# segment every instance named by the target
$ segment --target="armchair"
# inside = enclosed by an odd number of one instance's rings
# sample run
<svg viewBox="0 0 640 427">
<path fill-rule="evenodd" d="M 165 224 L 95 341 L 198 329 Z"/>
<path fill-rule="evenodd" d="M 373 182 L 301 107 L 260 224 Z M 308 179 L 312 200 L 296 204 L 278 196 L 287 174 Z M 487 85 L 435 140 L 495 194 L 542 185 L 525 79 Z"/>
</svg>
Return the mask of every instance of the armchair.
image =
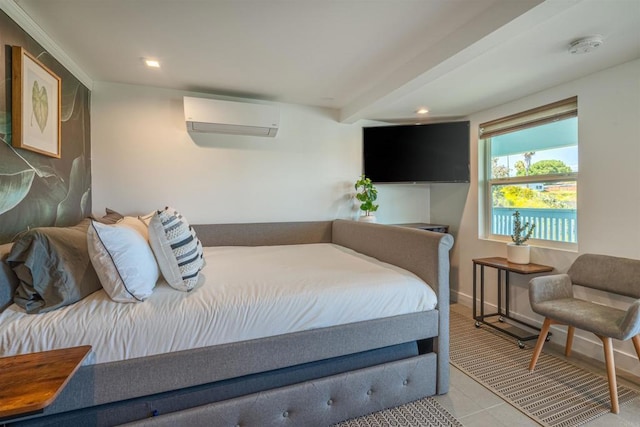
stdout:
<svg viewBox="0 0 640 427">
<path fill-rule="evenodd" d="M 618 414 L 619 410 L 612 338 L 623 340 L 632 339 L 637 355 L 640 360 L 640 260 L 635 260 L 604 255 L 584 254 L 576 259 L 566 274 L 560 274 L 533 278 L 530 282 L 529 293 L 530 303 L 533 311 L 545 317 L 542 328 L 529 365 L 529 370 L 533 372 L 551 325 L 555 324 L 568 325 L 565 355 L 570 356 L 575 327 L 594 333 L 603 343 L 612 412 Z M 576 298 L 572 295 L 574 284 L 636 299 L 626 310 L 616 308 Z"/>
</svg>

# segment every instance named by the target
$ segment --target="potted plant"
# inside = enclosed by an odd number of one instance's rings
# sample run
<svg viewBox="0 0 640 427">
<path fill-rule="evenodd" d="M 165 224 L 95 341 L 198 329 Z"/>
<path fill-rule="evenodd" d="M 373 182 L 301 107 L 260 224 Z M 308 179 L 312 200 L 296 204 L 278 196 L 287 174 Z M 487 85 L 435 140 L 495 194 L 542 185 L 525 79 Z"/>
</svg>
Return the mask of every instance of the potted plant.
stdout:
<svg viewBox="0 0 640 427">
<path fill-rule="evenodd" d="M 535 228 L 535 224 L 531 224 L 527 221 L 523 226 L 520 216 L 520 212 L 516 210 L 513 215 L 513 233 L 511 236 L 513 242 L 507 244 L 507 260 L 510 262 L 520 264 L 528 264 L 530 261 L 530 247 L 525 243 L 531 236 Z"/>
<path fill-rule="evenodd" d="M 368 222 L 376 222 L 376 218 L 373 213 L 378 209 L 379 205 L 373 203 L 377 200 L 377 190 L 371 180 L 371 179 L 362 174 L 355 184 L 355 188 L 357 192 L 356 199 L 361 202 L 359 209 L 365 213 L 358 220 Z"/>
</svg>

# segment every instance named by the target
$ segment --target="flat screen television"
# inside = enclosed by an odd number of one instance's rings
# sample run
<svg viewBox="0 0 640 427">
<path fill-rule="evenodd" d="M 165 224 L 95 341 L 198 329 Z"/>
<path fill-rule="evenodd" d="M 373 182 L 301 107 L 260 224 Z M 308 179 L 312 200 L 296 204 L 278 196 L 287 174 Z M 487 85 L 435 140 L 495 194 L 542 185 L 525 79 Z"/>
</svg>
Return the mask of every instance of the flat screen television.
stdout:
<svg viewBox="0 0 640 427">
<path fill-rule="evenodd" d="M 373 181 L 378 183 L 461 182 L 470 182 L 470 121 L 453 122 L 416 125 L 400 125 L 363 128 L 363 173 Z"/>
</svg>

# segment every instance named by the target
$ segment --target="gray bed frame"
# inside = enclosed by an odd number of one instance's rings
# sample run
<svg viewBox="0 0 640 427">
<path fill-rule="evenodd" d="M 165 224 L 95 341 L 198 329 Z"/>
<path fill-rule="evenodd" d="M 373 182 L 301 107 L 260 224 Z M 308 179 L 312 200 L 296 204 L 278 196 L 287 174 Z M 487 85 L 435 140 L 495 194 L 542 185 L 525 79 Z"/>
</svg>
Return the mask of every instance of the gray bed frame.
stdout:
<svg viewBox="0 0 640 427">
<path fill-rule="evenodd" d="M 318 329 L 247 341 L 128 360 L 81 367 L 57 399 L 43 413 L 6 422 L 7 425 L 56 425 L 91 426 L 110 425 L 269 426 L 325 426 L 431 395 L 447 393 L 449 386 L 449 252 L 454 242 L 451 235 L 400 227 L 343 220 L 311 222 L 198 225 L 193 227 L 204 246 L 246 246 L 318 243 L 334 243 L 411 271 L 433 287 L 438 297 L 438 308 L 430 311 Z"/>
</svg>

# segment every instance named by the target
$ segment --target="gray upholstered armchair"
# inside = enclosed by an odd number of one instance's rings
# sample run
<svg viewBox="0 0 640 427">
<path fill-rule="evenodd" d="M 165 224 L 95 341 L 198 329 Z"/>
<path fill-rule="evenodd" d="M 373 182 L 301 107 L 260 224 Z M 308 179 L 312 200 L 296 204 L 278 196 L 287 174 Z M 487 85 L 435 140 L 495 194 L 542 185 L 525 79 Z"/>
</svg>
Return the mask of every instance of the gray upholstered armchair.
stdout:
<svg viewBox="0 0 640 427">
<path fill-rule="evenodd" d="M 546 317 L 530 362 L 529 370 L 533 372 L 551 325 L 556 324 L 568 325 L 565 355 L 570 355 L 575 327 L 592 332 L 601 339 L 603 343 L 611 402 L 611 412 L 619 413 L 617 389 L 612 339 L 625 340 L 632 339 L 637 355 L 640 360 L 640 260 L 636 260 L 602 255 L 584 254 L 577 258 L 566 274 L 559 274 L 534 278 L 530 282 L 529 292 L 530 302 L 533 311 Z M 578 285 L 629 297 L 636 299 L 626 311 L 573 297 L 573 285 Z"/>
</svg>

